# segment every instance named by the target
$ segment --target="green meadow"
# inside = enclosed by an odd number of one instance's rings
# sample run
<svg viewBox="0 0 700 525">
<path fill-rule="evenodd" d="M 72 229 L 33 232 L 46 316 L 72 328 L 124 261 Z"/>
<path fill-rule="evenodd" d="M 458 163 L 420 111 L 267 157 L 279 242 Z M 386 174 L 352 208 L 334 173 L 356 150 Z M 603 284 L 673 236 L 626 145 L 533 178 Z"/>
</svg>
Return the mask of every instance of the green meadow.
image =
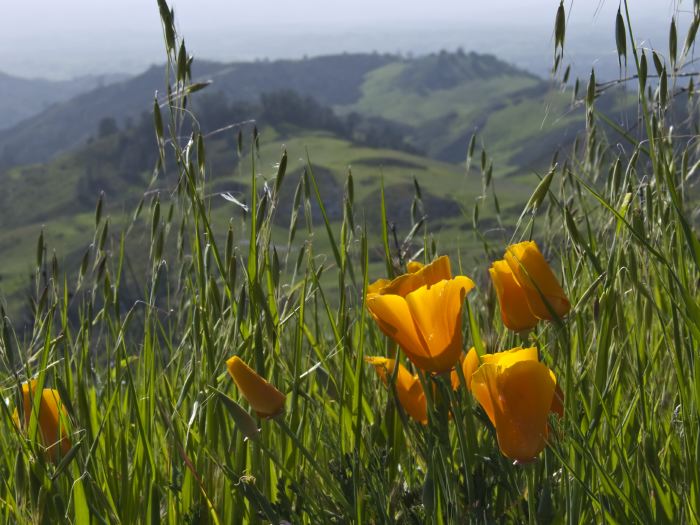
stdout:
<svg viewBox="0 0 700 525">
<path fill-rule="evenodd" d="M 315 103 L 284 93 L 257 108 L 204 88 L 169 5 L 158 0 L 167 60 L 163 86 L 150 111 L 127 124 L 102 120 L 99 135 L 81 138 L 80 145 L 45 143 L 45 162 L 7 165 L 0 194 L 0 388 L 0 513 L 3 523 L 147 524 L 498 523 L 558 524 L 699 523 L 700 513 L 700 239 L 697 232 L 698 118 L 694 48 L 700 2 L 684 2 L 691 28 L 680 32 L 672 20 L 668 49 L 649 49 L 635 40 L 626 1 L 622 2 L 611 38 L 626 66 L 616 91 L 590 77 L 575 92 L 566 81 L 566 4 L 560 5 L 554 29 L 554 78 L 546 82 L 483 54 L 445 53 L 414 61 L 375 56 L 347 93 Z M 491 265 L 528 240 L 535 240 L 546 262 L 532 265 L 523 257 L 508 262 L 523 298 L 508 300 L 489 274 Z M 431 280 L 412 263 L 440 265 L 448 255 L 452 274 Z M 496 361 L 505 350 L 534 347 L 529 364 Z M 536 302 L 541 307 L 527 328 L 510 330 L 504 312 L 534 316 Z M 259 112 L 260 125 L 237 119 L 221 127 L 216 108 L 230 116 Z M 294 104 L 315 114 L 301 124 L 280 116 Z M 379 371 L 368 358 L 393 358 L 405 368 Z M 240 376 L 230 368 L 234 356 L 252 369 Z M 22 126 L 23 134 L 42 133 L 39 119 Z M 476 370 L 458 360 L 473 348 Z M 413 282 L 411 292 L 396 292 L 400 283 Z"/>
</svg>

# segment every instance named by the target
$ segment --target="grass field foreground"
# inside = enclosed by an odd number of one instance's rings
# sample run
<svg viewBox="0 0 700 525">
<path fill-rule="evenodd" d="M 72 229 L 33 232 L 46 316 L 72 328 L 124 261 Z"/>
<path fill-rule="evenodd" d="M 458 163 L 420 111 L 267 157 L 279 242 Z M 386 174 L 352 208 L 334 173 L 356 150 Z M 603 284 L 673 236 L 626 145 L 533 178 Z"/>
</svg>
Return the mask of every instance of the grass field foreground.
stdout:
<svg viewBox="0 0 700 525">
<path fill-rule="evenodd" d="M 134 223 L 146 228 L 142 299 L 125 302 L 126 245 L 133 241 L 130 226 L 112 235 L 99 200 L 95 213 L 95 241 L 79 269 L 61 269 L 40 237 L 37 248 L 32 331 L 20 333 L 3 313 L 0 323 L 0 370 L 5 403 L 0 403 L 0 513 L 5 523 L 492 523 L 697 523 L 700 519 L 700 243 L 691 216 L 698 166 L 696 135 L 697 109 L 692 86 L 682 88 L 700 19 L 700 2 L 693 3 L 688 37 L 678 36 L 674 19 L 668 55 L 636 46 L 624 1 L 617 20 L 617 51 L 637 74 L 640 122 L 621 145 L 606 143 L 595 98 L 603 88 L 593 77 L 581 94 L 588 116 L 588 133 L 539 180 L 516 223 L 499 227 L 515 234 L 503 243 L 475 231 L 480 257 L 452 246 L 450 274 L 426 269 L 444 265 L 443 251 L 417 217 L 411 240 L 397 240 L 383 220 L 381 247 L 370 245 L 363 217 L 355 213 L 353 178 L 347 177 L 341 226 L 330 227 L 310 160 L 292 198 L 292 219 L 284 240 L 275 218 L 288 161 L 283 153 L 274 178 L 260 177 L 255 146 L 251 154 L 245 230 L 233 219 L 228 232 L 213 231 L 207 179 L 207 145 L 204 135 L 179 136 L 187 112 L 191 61 L 165 0 L 158 0 L 169 62 L 166 103 L 154 103 L 155 133 L 161 153 L 158 172 L 177 176 L 172 193 L 152 194 L 134 213 Z M 503 290 L 526 294 L 525 301 L 499 303 L 489 277 L 489 263 L 502 258 L 514 279 Z M 555 25 L 555 67 L 562 69 L 566 15 L 562 3 Z M 522 362 L 500 367 L 494 354 L 518 347 L 534 348 Z M 498 206 L 494 182 L 484 169 L 480 206 Z M 684 122 L 672 121 L 667 108 L 687 99 Z M 546 262 L 528 263 L 530 239 L 535 238 Z M 512 384 L 506 376 L 516 365 L 533 373 Z M 375 197 L 381 218 L 392 195 L 383 193 Z M 375 280 L 401 277 L 411 290 Z M 500 411 L 513 417 L 493 425 L 489 416 Z M 531 443 L 522 454 L 505 445 Z M 412 323 L 397 309 L 408 302 Z M 405 335 L 427 326 L 428 336 Z"/>
</svg>

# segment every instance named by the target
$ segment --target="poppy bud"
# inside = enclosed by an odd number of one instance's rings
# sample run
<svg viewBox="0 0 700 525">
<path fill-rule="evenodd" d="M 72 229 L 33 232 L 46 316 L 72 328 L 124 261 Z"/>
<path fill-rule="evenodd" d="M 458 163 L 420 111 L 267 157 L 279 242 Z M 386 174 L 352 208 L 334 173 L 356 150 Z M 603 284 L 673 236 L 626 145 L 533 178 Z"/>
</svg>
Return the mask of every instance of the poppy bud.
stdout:
<svg viewBox="0 0 700 525">
<path fill-rule="evenodd" d="M 58 459 L 58 451 L 64 457 L 72 447 L 67 435 L 66 426 L 60 421 L 67 419 L 68 415 L 65 407 L 61 402 L 60 396 L 57 390 L 45 388 L 42 392 L 37 416 L 39 435 L 41 443 L 47 450 L 49 457 L 54 461 Z M 27 429 L 30 423 L 36 392 L 36 379 L 22 384 L 23 410 L 24 420 L 21 428 Z M 12 416 L 14 422 L 19 428 L 20 424 L 18 411 L 16 408 Z"/>
<path fill-rule="evenodd" d="M 283 412 L 286 396 L 254 371 L 244 362 L 238 356 L 234 356 L 225 362 L 229 373 L 243 396 L 249 403 L 258 416 L 266 418 L 273 417 Z"/>
</svg>

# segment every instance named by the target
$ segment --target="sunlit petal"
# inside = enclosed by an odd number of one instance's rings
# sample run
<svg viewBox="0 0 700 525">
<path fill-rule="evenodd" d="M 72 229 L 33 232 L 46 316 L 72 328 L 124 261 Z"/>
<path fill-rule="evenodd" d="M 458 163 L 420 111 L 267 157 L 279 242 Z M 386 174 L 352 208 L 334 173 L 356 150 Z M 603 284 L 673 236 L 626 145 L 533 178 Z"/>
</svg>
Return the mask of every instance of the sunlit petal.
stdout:
<svg viewBox="0 0 700 525">
<path fill-rule="evenodd" d="M 502 319 L 505 326 L 511 330 L 518 332 L 531 329 L 536 326 L 538 320 L 530 309 L 525 291 L 518 282 L 512 272 L 505 260 L 499 260 L 494 262 L 489 270 L 499 304 Z"/>
<path fill-rule="evenodd" d="M 384 334 L 396 341 L 410 358 L 425 359 L 430 357 L 423 345 L 423 343 L 418 334 L 406 300 L 398 295 L 377 295 L 367 300 L 367 306 L 371 314 Z"/>
<path fill-rule="evenodd" d="M 406 298 L 410 314 L 415 322 L 419 334 L 430 357 L 430 362 L 425 364 L 414 361 L 423 370 L 434 372 L 442 372 L 450 369 L 458 362 L 462 349 L 461 314 L 465 296 L 474 286 L 473 282 L 466 277 L 460 276 L 454 279 L 444 280 L 430 287 L 424 286 L 410 293 Z"/>
<path fill-rule="evenodd" d="M 551 407 L 555 384 L 552 380 L 548 369 L 544 364 L 531 361 L 520 361 L 502 370 L 499 379 L 499 401 L 495 413 L 497 434 L 500 448 L 507 457 L 521 461 L 533 460 L 545 446 L 548 432 L 547 418 Z"/>
<path fill-rule="evenodd" d="M 485 363 L 498 364 L 502 366 L 507 366 L 510 364 L 521 361 L 539 361 L 538 350 L 536 347 L 523 348 L 521 347 L 516 347 L 506 351 L 490 354 L 486 354 L 481 357 L 482 362 Z"/>
<path fill-rule="evenodd" d="M 473 347 L 466 353 L 468 354 L 462 356 L 461 361 L 461 367 L 466 381 L 467 389 L 471 390 L 472 377 L 474 372 L 479 368 L 480 364 L 479 356 Z M 457 372 L 453 370 L 451 373 L 451 384 L 454 390 L 460 387 L 460 381 Z"/>
<path fill-rule="evenodd" d="M 548 414 L 557 408 L 555 396 L 556 378 L 551 370 L 543 364 L 538 362 L 536 349 L 529 348 L 494 354 L 489 358 L 483 355 L 483 363 L 473 375 L 472 384 L 472 392 L 495 427 L 500 449 L 505 456 L 523 462 L 532 461 L 546 445 L 548 434 Z"/>
<path fill-rule="evenodd" d="M 405 274 L 394 279 L 387 285 L 382 288 L 381 293 L 397 295 L 403 297 L 415 290 L 426 285 L 431 286 L 441 281 L 452 277 L 449 258 L 443 255 L 431 263 L 423 267 L 414 273 Z"/>
<path fill-rule="evenodd" d="M 367 295 L 375 294 L 380 293 L 380 291 L 388 285 L 389 285 L 391 281 L 387 279 L 378 279 L 378 280 L 368 285 L 367 290 Z"/>
<path fill-rule="evenodd" d="M 407 264 L 407 269 L 408 273 L 415 273 L 424 268 L 424 264 L 420 262 L 416 261 L 409 261 Z"/>
</svg>

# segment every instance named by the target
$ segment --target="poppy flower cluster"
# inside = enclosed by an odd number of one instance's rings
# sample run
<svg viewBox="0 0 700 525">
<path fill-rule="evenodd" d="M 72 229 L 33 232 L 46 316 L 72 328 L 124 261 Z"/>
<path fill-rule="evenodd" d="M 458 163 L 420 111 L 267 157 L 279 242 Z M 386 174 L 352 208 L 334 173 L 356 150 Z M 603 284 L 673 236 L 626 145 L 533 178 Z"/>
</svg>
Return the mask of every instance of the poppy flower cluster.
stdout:
<svg viewBox="0 0 700 525">
<path fill-rule="evenodd" d="M 460 380 L 455 368 L 461 367 L 468 388 L 479 403 L 495 428 L 500 450 L 506 456 L 520 462 L 532 461 L 545 448 L 549 433 L 548 417 L 551 412 L 563 417 L 563 394 L 557 383 L 555 374 L 544 363 L 540 362 L 537 348 L 515 348 L 501 352 L 479 356 L 474 348 L 463 354 L 462 313 L 466 296 L 474 287 L 474 282 L 466 276 L 452 276 L 449 258 L 444 256 L 425 266 L 413 262 L 408 264 L 407 273 L 392 280 L 381 279 L 367 287 L 366 306 L 381 331 L 399 345 L 409 360 L 427 376 L 450 372 L 452 388 L 459 388 Z M 554 273 L 533 241 L 508 246 L 503 260 L 495 261 L 489 271 L 497 296 L 504 325 L 513 331 L 522 332 L 533 329 L 540 319 L 560 320 L 570 311 L 570 304 Z M 386 385 L 393 377 L 398 401 L 409 416 L 423 424 L 428 423 L 426 399 L 419 377 L 392 359 L 373 357 L 368 359 Z"/>
</svg>

